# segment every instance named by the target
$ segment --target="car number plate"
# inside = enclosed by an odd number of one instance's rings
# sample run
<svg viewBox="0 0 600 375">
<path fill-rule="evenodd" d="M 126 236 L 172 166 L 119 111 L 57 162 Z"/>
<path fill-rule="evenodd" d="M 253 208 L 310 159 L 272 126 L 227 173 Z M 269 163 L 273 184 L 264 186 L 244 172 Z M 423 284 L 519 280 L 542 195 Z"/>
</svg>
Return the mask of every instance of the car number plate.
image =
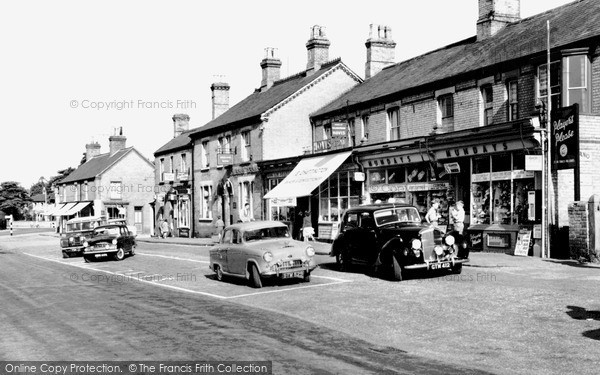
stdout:
<svg viewBox="0 0 600 375">
<path fill-rule="evenodd" d="M 450 263 L 435 263 L 437 264 L 432 264 L 430 265 L 430 269 L 435 269 L 450 268 Z"/>
<path fill-rule="evenodd" d="M 285 273 L 280 276 L 284 279 L 293 278 L 301 278 L 304 276 L 304 272 L 300 271 L 301 272 L 297 272 Z"/>
<path fill-rule="evenodd" d="M 96 258 L 105 257 L 108 255 L 104 253 L 102 254 L 95 254 L 95 256 Z"/>
</svg>

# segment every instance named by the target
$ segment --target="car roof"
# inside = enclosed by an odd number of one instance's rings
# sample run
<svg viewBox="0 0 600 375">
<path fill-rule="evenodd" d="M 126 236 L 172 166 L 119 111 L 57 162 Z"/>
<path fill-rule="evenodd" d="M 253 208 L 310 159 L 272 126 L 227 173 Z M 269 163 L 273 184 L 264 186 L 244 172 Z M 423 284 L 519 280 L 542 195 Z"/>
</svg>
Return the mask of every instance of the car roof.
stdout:
<svg viewBox="0 0 600 375">
<path fill-rule="evenodd" d="M 94 217 L 90 216 L 88 217 L 84 217 L 74 218 L 67 221 L 67 225 L 68 224 L 83 222 L 88 222 L 93 221 L 104 220 L 104 218 L 102 217 Z"/>
<path fill-rule="evenodd" d="M 124 225 L 118 224 L 114 223 L 116 224 L 106 224 L 98 226 L 94 229 L 109 228 L 120 227 L 124 227 Z"/>
<path fill-rule="evenodd" d="M 253 221 L 251 222 L 237 223 L 229 226 L 225 229 L 236 229 L 241 231 L 245 231 L 254 230 L 273 227 L 288 227 L 285 223 L 278 221 Z"/>
<path fill-rule="evenodd" d="M 412 205 L 403 203 L 382 203 L 380 204 L 373 204 L 363 205 L 355 207 L 350 208 L 345 212 L 371 212 L 376 211 L 381 209 L 392 208 L 416 208 Z"/>
</svg>

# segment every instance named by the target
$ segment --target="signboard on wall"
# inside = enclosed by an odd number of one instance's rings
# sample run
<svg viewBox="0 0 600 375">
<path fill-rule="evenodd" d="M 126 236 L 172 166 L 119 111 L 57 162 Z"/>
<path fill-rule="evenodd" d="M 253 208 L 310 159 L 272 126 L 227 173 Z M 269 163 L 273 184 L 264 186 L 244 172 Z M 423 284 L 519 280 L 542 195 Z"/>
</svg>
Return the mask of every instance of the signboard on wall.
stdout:
<svg viewBox="0 0 600 375">
<path fill-rule="evenodd" d="M 289 198 L 271 198 L 271 205 L 274 207 L 281 207 L 290 206 L 294 207 L 297 206 L 297 201 L 296 197 L 293 197 Z"/>
<path fill-rule="evenodd" d="M 519 256 L 528 256 L 530 243 L 531 239 L 531 230 L 525 229 L 519 231 L 517 238 L 516 247 L 515 245 L 514 255 Z"/>
<path fill-rule="evenodd" d="M 218 154 L 217 155 L 217 165 L 232 165 L 233 163 L 233 154 L 227 153 L 229 154 L 220 153 Z"/>
<path fill-rule="evenodd" d="M 579 146 L 579 127 L 578 104 L 567 107 L 562 107 L 552 111 L 551 118 L 551 127 L 550 131 L 552 166 L 553 169 L 568 169 L 575 168 L 578 162 Z"/>
</svg>

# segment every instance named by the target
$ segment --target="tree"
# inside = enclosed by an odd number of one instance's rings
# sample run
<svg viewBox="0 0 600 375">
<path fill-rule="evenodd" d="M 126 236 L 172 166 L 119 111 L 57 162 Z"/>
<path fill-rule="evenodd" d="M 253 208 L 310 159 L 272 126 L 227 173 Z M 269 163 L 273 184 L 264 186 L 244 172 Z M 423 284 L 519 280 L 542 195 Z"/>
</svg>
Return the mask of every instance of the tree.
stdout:
<svg viewBox="0 0 600 375">
<path fill-rule="evenodd" d="M 18 182 L 10 181 L 0 183 L 0 210 L 9 215 L 13 215 L 14 220 L 19 220 L 23 218 L 23 213 L 31 201 L 29 194 L 26 189 L 21 186 Z"/>
<path fill-rule="evenodd" d="M 32 197 L 35 195 L 39 194 L 43 194 L 44 187 L 48 188 L 47 187 L 46 184 L 42 181 L 38 181 L 38 182 L 34 184 L 30 187 L 29 192 L 30 197 Z"/>
<path fill-rule="evenodd" d="M 56 183 L 65 178 L 76 169 L 69 167 L 67 168 L 62 170 L 57 171 L 58 175 L 54 176 L 53 176 L 48 180 L 47 187 L 48 190 L 54 189 Z"/>
</svg>

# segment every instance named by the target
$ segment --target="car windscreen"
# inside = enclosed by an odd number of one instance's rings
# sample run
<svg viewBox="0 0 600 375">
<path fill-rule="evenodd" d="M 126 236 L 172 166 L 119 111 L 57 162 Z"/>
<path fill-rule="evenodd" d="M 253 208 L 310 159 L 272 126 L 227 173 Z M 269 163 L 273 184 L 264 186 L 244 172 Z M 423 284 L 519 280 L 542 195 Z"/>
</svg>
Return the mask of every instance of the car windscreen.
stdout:
<svg viewBox="0 0 600 375">
<path fill-rule="evenodd" d="M 260 240 L 280 238 L 290 238 L 289 232 L 287 227 L 270 227 L 268 228 L 264 228 L 253 230 L 249 230 L 244 232 L 243 237 L 245 242 L 257 241 Z"/>
<path fill-rule="evenodd" d="M 421 219 L 418 211 L 413 207 L 401 207 L 397 208 L 390 208 L 377 211 L 374 212 L 374 216 L 377 226 L 379 226 L 396 223 L 420 223 Z"/>
<path fill-rule="evenodd" d="M 71 224 L 67 224 L 66 232 L 72 232 L 81 230 L 81 223 L 69 223 Z"/>
<path fill-rule="evenodd" d="M 100 236 L 105 235 L 116 236 L 120 235 L 120 232 L 119 227 L 107 227 L 103 228 L 99 228 L 95 230 L 93 236 Z"/>
</svg>

